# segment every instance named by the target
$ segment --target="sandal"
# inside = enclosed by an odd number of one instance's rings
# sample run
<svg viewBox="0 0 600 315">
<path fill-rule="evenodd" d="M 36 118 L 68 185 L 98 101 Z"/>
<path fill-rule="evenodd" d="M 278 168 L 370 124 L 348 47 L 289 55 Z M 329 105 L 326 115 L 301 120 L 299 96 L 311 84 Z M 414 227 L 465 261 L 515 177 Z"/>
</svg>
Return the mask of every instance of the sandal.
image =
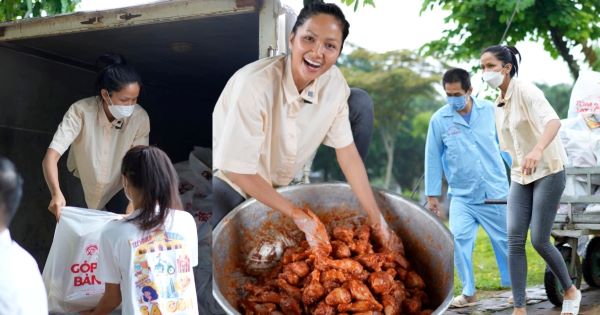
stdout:
<svg viewBox="0 0 600 315">
<path fill-rule="evenodd" d="M 577 290 L 577 295 L 575 300 L 564 300 L 562 306 L 561 314 L 567 314 L 569 313 L 573 315 L 578 315 L 580 305 L 582 297 L 581 292 L 580 290 Z"/>
<path fill-rule="evenodd" d="M 475 305 L 478 302 L 469 302 L 464 294 L 461 294 L 461 295 L 454 297 L 454 298 L 451 303 L 451 306 L 455 308 L 461 308 Z"/>
</svg>

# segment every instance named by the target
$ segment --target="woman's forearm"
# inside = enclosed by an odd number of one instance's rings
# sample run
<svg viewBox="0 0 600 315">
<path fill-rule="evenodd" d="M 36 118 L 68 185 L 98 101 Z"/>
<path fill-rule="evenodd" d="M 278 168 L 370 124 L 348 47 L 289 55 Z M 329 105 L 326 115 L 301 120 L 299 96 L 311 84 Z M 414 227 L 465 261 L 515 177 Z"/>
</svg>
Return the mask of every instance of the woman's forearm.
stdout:
<svg viewBox="0 0 600 315">
<path fill-rule="evenodd" d="M 42 165 L 44 177 L 49 190 L 52 196 L 56 196 L 57 194 L 62 193 L 59 186 L 58 169 L 57 163 L 61 156 L 55 149 L 48 148 L 43 160 Z"/>
<path fill-rule="evenodd" d="M 556 136 L 561 126 L 560 120 L 556 119 L 552 120 L 550 120 L 546 125 L 545 127 L 542 135 L 538 142 L 534 148 L 539 150 L 543 152 L 547 146 L 551 143 Z"/>
<path fill-rule="evenodd" d="M 379 223 L 381 214 L 375 200 L 373 192 L 367 175 L 366 170 L 354 143 L 343 148 L 336 149 L 336 155 L 340 167 L 358 200 L 367 213 L 372 224 Z"/>
<path fill-rule="evenodd" d="M 115 309 L 121 304 L 122 299 L 120 287 L 120 284 L 105 283 L 105 291 L 103 295 L 98 304 L 91 313 L 93 315 L 103 315 L 111 313 Z"/>
<path fill-rule="evenodd" d="M 230 172 L 225 172 L 225 174 L 233 183 L 241 188 L 245 193 L 266 205 L 281 212 L 287 216 L 292 218 L 292 212 L 295 207 L 289 200 L 285 198 L 274 189 L 271 184 L 266 181 L 259 174 L 242 174 Z"/>
</svg>

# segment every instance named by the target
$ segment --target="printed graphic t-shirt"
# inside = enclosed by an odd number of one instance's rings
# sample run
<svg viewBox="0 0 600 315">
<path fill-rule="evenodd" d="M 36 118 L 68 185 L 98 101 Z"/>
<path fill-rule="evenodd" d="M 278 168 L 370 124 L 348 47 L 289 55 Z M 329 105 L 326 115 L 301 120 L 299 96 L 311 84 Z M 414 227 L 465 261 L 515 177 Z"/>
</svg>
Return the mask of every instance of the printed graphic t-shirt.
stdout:
<svg viewBox="0 0 600 315">
<path fill-rule="evenodd" d="M 104 283 L 120 283 L 122 297 L 122 314 L 127 315 L 161 315 L 171 314 L 178 315 L 198 314 L 198 308 L 192 267 L 198 264 L 197 230 L 193 217 L 187 212 L 176 210 L 172 210 L 166 220 L 163 228 L 158 228 L 151 231 L 141 231 L 137 225 L 127 221 L 115 221 L 108 223 L 102 233 L 98 262 L 97 277 Z M 136 210 L 131 217 L 138 215 L 140 210 Z"/>
</svg>

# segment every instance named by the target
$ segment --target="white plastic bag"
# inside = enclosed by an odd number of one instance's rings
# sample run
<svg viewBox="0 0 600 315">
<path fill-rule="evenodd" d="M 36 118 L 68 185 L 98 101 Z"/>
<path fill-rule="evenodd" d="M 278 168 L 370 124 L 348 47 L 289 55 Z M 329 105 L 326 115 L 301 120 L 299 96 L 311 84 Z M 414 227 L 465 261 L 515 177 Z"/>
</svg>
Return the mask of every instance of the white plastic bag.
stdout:
<svg viewBox="0 0 600 315">
<path fill-rule="evenodd" d="M 42 275 L 48 296 L 48 307 L 50 312 L 64 313 L 69 312 L 77 312 L 90 309 L 96 306 L 104 292 L 104 285 L 94 274 L 98 264 L 99 241 L 102 230 L 106 223 L 113 220 L 121 219 L 122 215 L 104 211 L 71 207 L 62 207 L 61 216 L 56 228 L 52 245 Z"/>
<path fill-rule="evenodd" d="M 589 112 L 596 113 L 600 113 L 600 72 L 590 71 L 581 71 L 572 91 L 569 105 L 568 116 L 569 118 L 577 116 L 577 114 Z"/>
</svg>

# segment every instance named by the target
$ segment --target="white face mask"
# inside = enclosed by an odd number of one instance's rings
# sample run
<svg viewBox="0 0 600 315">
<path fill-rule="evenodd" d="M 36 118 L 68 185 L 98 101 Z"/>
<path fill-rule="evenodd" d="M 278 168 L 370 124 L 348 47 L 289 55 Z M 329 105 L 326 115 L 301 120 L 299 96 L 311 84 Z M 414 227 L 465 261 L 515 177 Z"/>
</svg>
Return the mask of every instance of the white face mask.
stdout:
<svg viewBox="0 0 600 315">
<path fill-rule="evenodd" d="M 125 118 L 131 116 L 134 110 L 134 106 L 137 104 L 129 105 L 114 105 L 110 97 L 108 97 L 109 102 L 109 106 L 108 107 L 109 111 L 116 119 L 120 119 Z"/>
<path fill-rule="evenodd" d="M 488 72 L 483 72 L 482 79 L 491 87 L 495 89 L 499 87 L 502 83 L 504 78 L 504 75 L 500 72 L 490 71 L 486 71 Z"/>
</svg>

